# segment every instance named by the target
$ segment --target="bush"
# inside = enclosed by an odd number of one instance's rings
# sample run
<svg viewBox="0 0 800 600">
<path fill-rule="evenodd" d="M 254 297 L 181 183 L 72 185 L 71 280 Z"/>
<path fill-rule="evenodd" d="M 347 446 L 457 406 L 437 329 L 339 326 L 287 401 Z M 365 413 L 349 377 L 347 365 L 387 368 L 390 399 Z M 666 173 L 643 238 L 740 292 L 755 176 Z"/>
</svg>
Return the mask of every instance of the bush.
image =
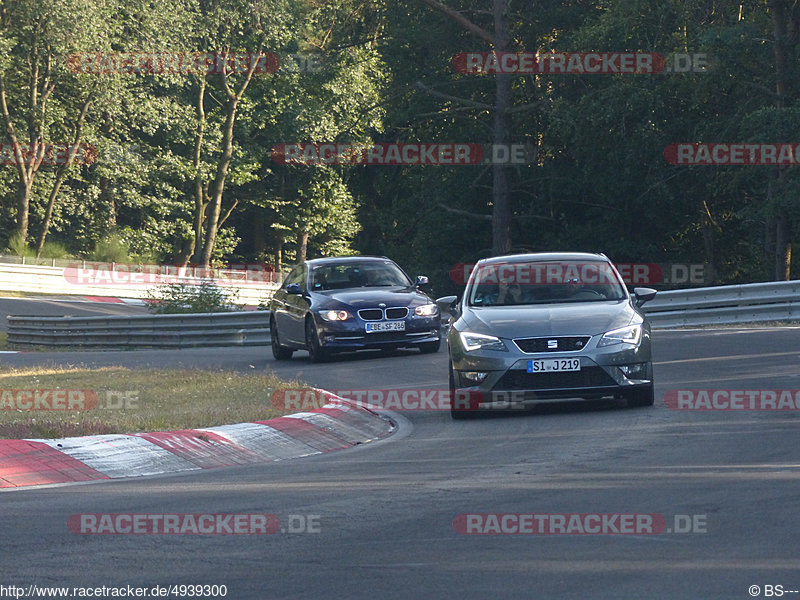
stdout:
<svg viewBox="0 0 800 600">
<path fill-rule="evenodd" d="M 217 312 L 229 312 L 233 310 L 232 304 L 236 301 L 239 292 L 229 292 L 219 288 L 213 281 L 203 281 L 199 284 L 166 284 L 159 286 L 147 294 L 148 310 L 153 313 L 160 314 L 200 313 Z"/>
<path fill-rule="evenodd" d="M 41 258 L 56 259 L 67 259 L 72 257 L 63 244 L 53 241 L 46 241 L 42 249 Z"/>
<path fill-rule="evenodd" d="M 87 258 L 90 260 L 100 262 L 127 263 L 133 262 L 130 256 L 130 249 L 128 244 L 118 233 L 112 233 L 99 240 L 94 249 Z"/>
<path fill-rule="evenodd" d="M 8 251 L 11 255 L 28 258 L 35 256 L 35 251 L 29 247 L 19 233 L 14 233 L 9 240 L 8 245 Z"/>
</svg>

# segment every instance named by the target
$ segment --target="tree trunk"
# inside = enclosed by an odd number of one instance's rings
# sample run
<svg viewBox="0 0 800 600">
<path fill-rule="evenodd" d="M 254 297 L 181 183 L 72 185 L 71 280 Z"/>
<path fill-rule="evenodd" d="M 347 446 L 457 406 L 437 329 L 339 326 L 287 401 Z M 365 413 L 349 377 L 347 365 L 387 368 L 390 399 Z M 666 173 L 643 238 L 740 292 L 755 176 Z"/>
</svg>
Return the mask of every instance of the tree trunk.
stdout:
<svg viewBox="0 0 800 600">
<path fill-rule="evenodd" d="M 775 256 L 775 281 L 788 281 L 791 277 L 791 237 L 789 221 L 785 214 L 780 214 L 776 219 Z"/>
<path fill-rule="evenodd" d="M 21 176 L 17 183 L 17 188 L 15 198 L 15 202 L 17 213 L 16 233 L 21 237 L 23 241 L 27 240 L 29 221 L 29 206 L 32 188 L 32 182 L 28 179 L 23 179 Z"/>
<path fill-rule="evenodd" d="M 309 234 L 307 231 L 303 231 L 299 233 L 298 232 L 297 241 L 296 260 L 294 261 L 298 264 L 303 262 L 306 260 L 307 252 L 307 247 Z"/>
<path fill-rule="evenodd" d="M 773 27 L 775 65 L 776 63 L 776 106 L 780 112 L 784 108 L 787 89 L 788 65 L 787 46 L 790 42 L 787 25 L 789 17 L 785 0 L 768 0 L 768 6 L 770 10 Z M 784 209 L 780 209 L 775 218 L 776 227 L 775 236 L 775 280 L 782 281 L 791 279 L 791 226 Z M 775 172 L 779 197 L 782 191 L 786 167 L 777 166 Z"/>
<path fill-rule="evenodd" d="M 204 107 L 204 97 L 207 80 L 203 76 L 200 81 L 200 87 L 198 92 L 196 109 L 198 121 L 193 160 L 193 165 L 196 170 L 194 192 L 194 206 L 193 223 L 194 241 L 192 262 L 197 263 L 202 260 L 203 237 L 203 224 L 205 217 L 206 201 L 203 180 L 200 170 L 203 143 L 206 124 L 206 117 Z"/>
<path fill-rule="evenodd" d="M 238 99 L 230 101 L 226 107 L 226 118 L 223 130 L 222 154 L 218 162 L 215 178 L 212 187 L 209 204 L 210 210 L 207 217 L 205 240 L 200 262 L 204 266 L 210 266 L 211 258 L 215 246 L 225 182 L 233 153 L 233 132 L 238 104 Z"/>
<path fill-rule="evenodd" d="M 72 145 L 69 149 L 66 162 L 58 168 L 55 181 L 52 188 L 48 199 L 45 216 L 37 243 L 36 250 L 37 259 L 41 254 L 51 222 L 55 203 L 59 192 L 68 171 L 71 166 L 82 138 L 82 130 L 88 110 L 92 103 L 93 87 L 83 105 L 75 126 Z"/>
<path fill-rule="evenodd" d="M 64 179 L 66 178 L 66 169 L 59 169 L 48 199 L 45 215 L 37 242 L 36 247 L 36 257 L 39 258 L 43 249 L 52 219 L 55 202 Z"/>
<path fill-rule="evenodd" d="M 775 247 L 776 221 L 773 215 L 766 219 L 764 227 L 764 245 L 763 247 L 764 253 L 774 265 Z"/>
<path fill-rule="evenodd" d="M 492 169 L 493 180 L 492 193 L 492 247 L 494 255 L 505 254 L 512 249 L 511 227 L 511 205 L 508 166 L 496 163 Z M 451 18 L 471 33 L 492 45 L 495 52 L 504 52 L 509 50 L 507 0 L 493 0 L 494 36 L 472 22 L 459 12 L 444 5 L 438 0 L 421 0 L 426 4 Z M 510 109 L 512 101 L 511 75 L 495 75 L 496 95 L 493 111 L 494 117 L 492 137 L 494 144 L 508 144 L 511 127 Z"/>
<path fill-rule="evenodd" d="M 704 201 L 703 209 L 702 232 L 705 258 L 704 265 L 704 285 L 713 285 L 716 280 L 715 263 L 715 244 L 714 231 L 715 225 L 709 213 L 709 209 Z"/>
<path fill-rule="evenodd" d="M 253 250 L 254 256 L 261 260 L 265 260 L 266 238 L 266 227 L 263 213 L 259 209 L 252 218 L 253 244 Z"/>
<path fill-rule="evenodd" d="M 108 230 L 112 230 L 117 227 L 116 208 L 115 196 L 110 191 L 110 185 L 111 183 L 109 179 L 105 177 L 101 177 L 99 184 L 100 184 L 100 195 L 106 197 L 108 202 L 108 215 L 107 226 Z"/>
<path fill-rule="evenodd" d="M 221 211 L 221 207 L 226 178 L 233 154 L 233 137 L 238 105 L 250 82 L 257 65 L 256 61 L 251 61 L 251 65 L 243 82 L 235 93 L 230 87 L 227 78 L 223 75 L 223 83 L 228 99 L 225 109 L 225 122 L 222 128 L 222 153 L 219 159 L 209 201 L 210 211 L 207 217 L 204 247 L 200 261 L 203 266 L 209 266 L 216 241 Z M 262 51 L 259 45 L 255 52 Z"/>
<path fill-rule="evenodd" d="M 56 84 L 51 78 L 49 66 L 42 77 L 39 71 L 39 64 L 33 55 L 33 49 L 27 60 L 30 70 L 28 74 L 28 103 L 25 118 L 29 144 L 27 156 L 23 156 L 15 126 L 8 107 L 4 74 L 0 72 L 0 107 L 6 127 L 6 132 L 12 144 L 18 175 L 17 189 L 15 197 L 16 219 L 16 232 L 22 237 L 23 241 L 27 240 L 29 224 L 29 209 L 34 180 L 44 157 L 44 146 L 41 125 L 44 120 L 47 102 Z M 32 41 L 32 49 L 37 44 L 36 33 Z M 41 95 L 39 88 L 41 84 Z"/>
<path fill-rule="evenodd" d="M 493 196 L 492 245 L 494 255 L 506 254 L 511 250 L 512 244 L 510 228 L 511 218 L 510 193 L 508 178 L 508 167 L 504 164 L 493 164 Z M 511 103 L 511 75 L 496 74 L 496 97 L 494 111 L 494 125 L 493 132 L 494 144 L 507 146 L 509 142 L 510 120 L 509 110 Z M 507 17 L 507 0 L 495 0 L 493 8 L 496 52 L 506 52 L 508 48 Z"/>
</svg>

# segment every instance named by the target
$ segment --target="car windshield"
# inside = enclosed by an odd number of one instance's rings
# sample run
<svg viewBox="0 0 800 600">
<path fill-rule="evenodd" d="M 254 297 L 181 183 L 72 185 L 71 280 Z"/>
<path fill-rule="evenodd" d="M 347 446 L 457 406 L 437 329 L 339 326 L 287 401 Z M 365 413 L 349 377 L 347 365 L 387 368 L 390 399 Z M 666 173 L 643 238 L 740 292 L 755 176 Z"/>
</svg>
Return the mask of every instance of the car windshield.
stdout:
<svg viewBox="0 0 800 600">
<path fill-rule="evenodd" d="M 469 305 L 474 306 L 491 306 L 545 304 L 602 301 L 619 301 L 626 298 L 625 290 L 609 263 L 597 261 L 589 262 L 559 261 L 549 262 L 490 263 L 478 266 L 470 277 Z"/>
<path fill-rule="evenodd" d="M 385 262 L 371 261 L 369 262 L 351 262 L 336 264 L 319 265 L 312 270 L 310 284 L 312 290 L 319 291 L 353 288 L 380 287 L 407 287 L 412 284 L 405 274 L 393 262 Z"/>
</svg>

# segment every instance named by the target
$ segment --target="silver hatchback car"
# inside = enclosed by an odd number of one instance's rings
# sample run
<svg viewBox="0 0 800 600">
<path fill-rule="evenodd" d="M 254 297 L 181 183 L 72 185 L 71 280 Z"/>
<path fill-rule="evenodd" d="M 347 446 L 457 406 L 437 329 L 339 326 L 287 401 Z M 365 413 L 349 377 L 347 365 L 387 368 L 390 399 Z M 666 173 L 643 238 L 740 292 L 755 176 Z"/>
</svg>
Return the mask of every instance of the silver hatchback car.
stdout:
<svg viewBox="0 0 800 600">
<path fill-rule="evenodd" d="M 654 404 L 654 391 L 650 327 L 640 307 L 656 296 L 656 290 L 636 287 L 632 298 L 615 267 L 605 255 L 584 253 L 537 253 L 495 257 L 479 261 L 471 272 L 463 297 L 450 296 L 438 299 L 437 304 L 452 315 L 448 339 L 450 359 L 449 370 L 453 419 L 474 417 L 480 405 L 519 405 L 575 399 L 594 399 L 609 396 L 626 399 L 629 406 L 645 406 Z"/>
</svg>

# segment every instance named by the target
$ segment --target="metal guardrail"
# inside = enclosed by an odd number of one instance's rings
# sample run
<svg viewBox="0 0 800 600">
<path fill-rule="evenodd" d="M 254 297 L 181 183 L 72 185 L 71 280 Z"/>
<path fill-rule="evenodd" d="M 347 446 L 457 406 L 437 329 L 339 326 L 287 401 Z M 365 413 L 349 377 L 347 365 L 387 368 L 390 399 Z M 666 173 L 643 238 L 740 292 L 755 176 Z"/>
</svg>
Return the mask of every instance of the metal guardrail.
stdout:
<svg viewBox="0 0 800 600">
<path fill-rule="evenodd" d="M 761 283 L 712 287 L 660 292 L 654 300 L 644 305 L 644 309 L 653 328 L 661 328 L 723 324 L 770 322 L 800 319 L 800 281 L 794 281 Z"/>
<path fill-rule="evenodd" d="M 239 345 L 268 345 L 270 340 L 268 311 L 244 311 L 240 312 L 129 316 L 65 317 L 8 316 L 8 342 L 16 346 L 66 346 L 94 348 L 182 348 Z"/>
<path fill-rule="evenodd" d="M 236 345 L 266 345 L 270 343 L 268 311 L 245 311 L 239 312 L 166 315 L 74 317 L 9 316 L 8 342 L 16 346 L 131 347 L 179 348 Z M 661 292 L 643 307 L 653 328 L 780 321 L 800 319 L 800 281 L 790 281 L 713 287 Z"/>
</svg>

